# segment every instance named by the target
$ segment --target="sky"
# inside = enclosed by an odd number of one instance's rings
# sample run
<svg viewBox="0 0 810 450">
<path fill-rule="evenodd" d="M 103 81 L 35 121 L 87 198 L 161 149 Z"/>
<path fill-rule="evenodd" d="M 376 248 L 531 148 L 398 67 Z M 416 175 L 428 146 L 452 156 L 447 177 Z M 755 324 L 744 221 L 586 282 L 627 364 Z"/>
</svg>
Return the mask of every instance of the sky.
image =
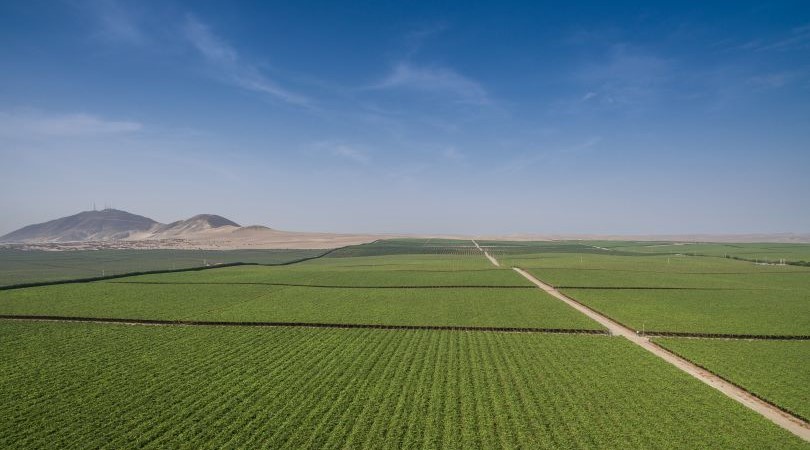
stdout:
<svg viewBox="0 0 810 450">
<path fill-rule="evenodd" d="M 810 3 L 805 1 L 737 2 L 551 2 L 252 2 L 224 1 L 8 0 L 0 4 L 0 233 L 106 204 L 167 223 L 201 213 L 220 214 L 239 223 L 300 231 L 496 234 L 527 233 L 603 233 L 618 234 L 810 232 Z"/>
</svg>

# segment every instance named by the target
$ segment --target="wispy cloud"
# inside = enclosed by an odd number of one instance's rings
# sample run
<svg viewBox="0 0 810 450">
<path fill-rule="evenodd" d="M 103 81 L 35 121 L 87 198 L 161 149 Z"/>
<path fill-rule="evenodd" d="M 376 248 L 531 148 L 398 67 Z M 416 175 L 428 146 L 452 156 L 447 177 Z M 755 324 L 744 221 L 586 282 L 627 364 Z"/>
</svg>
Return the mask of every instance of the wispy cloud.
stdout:
<svg viewBox="0 0 810 450">
<path fill-rule="evenodd" d="M 332 149 L 332 153 L 336 156 L 354 161 L 354 162 L 362 164 L 366 164 L 370 163 L 370 157 L 364 152 L 357 148 L 346 145 L 341 144 L 336 146 Z"/>
<path fill-rule="evenodd" d="M 454 146 L 449 146 L 441 149 L 441 154 L 444 158 L 449 160 L 458 162 L 462 161 L 466 159 L 466 155 Z"/>
<path fill-rule="evenodd" d="M 581 100 L 582 102 L 586 102 L 598 96 L 598 94 L 592 91 L 590 91 L 583 95 L 583 96 Z"/>
<path fill-rule="evenodd" d="M 806 71 L 794 70 L 796 71 L 785 71 L 768 73 L 754 76 L 749 78 L 747 84 L 756 88 L 765 90 L 772 89 L 778 89 L 786 86 L 794 82 L 805 78 L 807 74 Z"/>
<path fill-rule="evenodd" d="M 525 170 L 543 162 L 547 162 L 566 157 L 571 157 L 583 152 L 585 152 L 599 145 L 602 140 L 601 136 L 591 136 L 582 141 L 571 145 L 558 147 L 543 151 L 537 151 L 530 154 L 524 154 L 513 159 L 496 169 L 496 172 L 503 174 L 513 174 Z"/>
<path fill-rule="evenodd" d="M 654 98 L 658 92 L 671 78 L 672 64 L 670 60 L 624 45 L 612 45 L 602 60 L 588 62 L 579 69 L 574 78 L 580 82 L 588 91 L 576 102 L 607 106 L 638 106 Z"/>
<path fill-rule="evenodd" d="M 380 82 L 372 87 L 372 89 L 405 89 L 424 92 L 444 94 L 454 97 L 457 101 L 470 104 L 485 105 L 490 103 L 489 95 L 482 85 L 476 81 L 460 74 L 449 68 L 434 66 L 416 66 L 406 62 L 400 62 L 394 66 L 393 70 Z"/>
<path fill-rule="evenodd" d="M 78 137 L 105 136 L 116 134 L 137 132 L 143 128 L 141 123 L 130 121 L 124 121 L 108 120 L 92 115 L 80 113 L 74 114 L 46 114 L 28 111 L 26 112 L 0 112 L 0 136 L 11 137 Z"/>
<path fill-rule="evenodd" d="M 262 93 L 291 104 L 306 107 L 312 107 L 312 102 L 308 98 L 288 90 L 266 76 L 253 64 L 242 59 L 236 50 L 225 41 L 213 33 L 208 26 L 192 15 L 188 15 L 183 26 L 183 34 L 188 41 L 200 54 L 211 68 L 215 71 L 218 78 L 225 82 L 246 90 Z"/>
<path fill-rule="evenodd" d="M 325 154 L 334 157 L 346 160 L 353 163 L 363 165 L 367 165 L 371 163 L 372 159 L 368 151 L 361 146 L 348 144 L 344 142 L 329 140 L 314 142 L 311 146 L 318 154 Z"/>
<path fill-rule="evenodd" d="M 762 51 L 782 51 L 806 49 L 810 49 L 810 23 L 791 29 L 786 35 L 770 40 L 757 39 L 743 44 L 740 48 L 745 50 Z"/>
<path fill-rule="evenodd" d="M 413 30 L 405 35 L 405 44 L 406 54 L 409 58 L 420 52 L 420 51 L 427 40 L 447 30 L 448 26 L 444 23 L 434 23 L 429 25 L 420 27 Z"/>
<path fill-rule="evenodd" d="M 145 43 L 148 39 L 147 35 L 139 24 L 139 16 L 137 12 L 132 9 L 132 4 L 125 4 L 116 0 L 93 0 L 81 3 L 80 7 L 90 11 L 98 22 L 99 26 L 99 36 L 107 40 L 124 43 L 138 45 Z"/>
</svg>

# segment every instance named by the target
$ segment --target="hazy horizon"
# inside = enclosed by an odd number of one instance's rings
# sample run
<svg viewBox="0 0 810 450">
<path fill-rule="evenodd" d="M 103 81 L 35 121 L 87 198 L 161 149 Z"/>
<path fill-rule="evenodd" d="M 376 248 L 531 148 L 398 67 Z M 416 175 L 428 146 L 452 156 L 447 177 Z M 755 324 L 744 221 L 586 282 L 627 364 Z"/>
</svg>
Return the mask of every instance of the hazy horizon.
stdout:
<svg viewBox="0 0 810 450">
<path fill-rule="evenodd" d="M 804 2 L 737 2 L 733 6 L 672 3 L 639 8 L 629 3 L 552 5 L 393 3 L 349 4 L 83 1 L 11 1 L 0 4 L 0 157 L 3 163 L 0 233 L 107 205 L 166 223 L 204 213 L 217 214 L 244 225 L 260 224 L 283 230 L 358 233 L 537 234 L 718 234 L 810 232 L 810 5 Z"/>
</svg>

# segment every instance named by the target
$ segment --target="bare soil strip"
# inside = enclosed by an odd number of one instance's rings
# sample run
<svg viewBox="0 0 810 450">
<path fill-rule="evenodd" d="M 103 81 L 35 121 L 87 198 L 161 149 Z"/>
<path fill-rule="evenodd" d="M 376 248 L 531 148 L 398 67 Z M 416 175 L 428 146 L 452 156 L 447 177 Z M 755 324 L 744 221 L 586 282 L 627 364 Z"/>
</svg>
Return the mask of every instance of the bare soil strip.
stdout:
<svg viewBox="0 0 810 450">
<path fill-rule="evenodd" d="M 479 251 L 481 251 L 484 255 L 494 266 L 499 267 L 500 267 L 500 263 L 486 251 L 482 248 L 479 245 L 475 240 L 472 240 L 473 243 Z"/>
<path fill-rule="evenodd" d="M 401 330 L 437 330 L 533 333 L 581 334 L 608 335 L 605 330 L 581 329 L 551 328 L 493 327 L 471 326 L 446 326 L 412 325 L 360 324 L 326 323 L 288 322 L 253 322 L 219 321 L 176 320 L 86 317 L 23 315 L 0 315 L 0 319 L 23 321 L 76 322 L 107 324 L 147 325 L 156 326 L 220 326 L 243 327 L 303 327 L 307 328 L 374 329 Z"/>
<path fill-rule="evenodd" d="M 800 418 L 786 412 L 774 405 L 733 384 L 701 367 L 659 346 L 643 336 L 639 336 L 636 332 L 566 296 L 551 286 L 539 280 L 524 270 L 514 267 L 516 271 L 547 293 L 564 302 L 607 328 L 612 335 L 622 336 L 685 372 L 756 412 L 806 441 L 810 442 L 810 424 Z"/>
</svg>

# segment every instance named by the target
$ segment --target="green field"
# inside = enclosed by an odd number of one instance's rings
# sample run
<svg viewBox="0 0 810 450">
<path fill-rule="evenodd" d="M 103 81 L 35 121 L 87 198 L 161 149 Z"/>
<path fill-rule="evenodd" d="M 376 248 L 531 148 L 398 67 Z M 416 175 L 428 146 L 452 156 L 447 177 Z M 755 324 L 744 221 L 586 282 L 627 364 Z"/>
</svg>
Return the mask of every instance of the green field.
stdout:
<svg viewBox="0 0 810 450">
<path fill-rule="evenodd" d="M 654 341 L 760 396 L 806 419 L 810 419 L 810 341 L 771 341 L 659 338 Z"/>
<path fill-rule="evenodd" d="M 808 448 L 807 444 L 753 412 L 624 339 L 619 337 L 459 330 L 328 329 L 311 327 L 163 326 L 0 321 L 0 418 L 0 447 L 50 448 L 263 448 Z M 282 266 L 246 265 L 195 271 L 129 276 L 111 280 L 0 290 L 0 314 L 212 322 L 277 322 L 307 324 L 603 330 L 599 324 L 540 290 L 510 268 L 517 265 L 601 313 L 639 330 L 772 335 L 810 335 L 810 269 L 798 266 L 759 265 L 735 259 L 653 252 L 645 243 L 623 243 L 614 250 L 606 242 L 478 242 L 503 263 L 495 268 L 469 240 L 399 239 L 343 248 L 317 258 Z M 808 342 L 665 339 L 656 341 L 795 413 L 808 416 Z M 62 253 L 53 260 L 54 272 L 28 267 L 30 277 L 71 276 L 109 257 Z M 245 262 L 282 263 L 319 254 L 281 252 L 230 254 Z M 170 263 L 172 253 L 122 254 L 121 266 L 142 271 L 132 261 Z M 13 259 L 0 263 L 0 279 L 7 279 L 24 265 Z M 47 255 L 34 255 L 39 264 L 49 264 Z"/>
<path fill-rule="evenodd" d="M 435 331 L 274 329 L 21 323 L 1 322 L 0 331 L 0 393 L 0 446 L 7 448 L 223 448 L 575 448 L 806 448 L 803 442 L 749 410 L 622 339 L 594 336 Z"/>
<path fill-rule="evenodd" d="M 423 254 L 434 255 L 438 254 L 445 255 L 474 256 L 481 254 L 470 240 L 432 239 L 388 239 L 360 245 L 345 247 L 329 254 L 327 258 L 362 257 L 388 255 L 419 255 Z"/>
<path fill-rule="evenodd" d="M 96 282 L 0 291 L 0 314 L 143 319 L 180 320 L 280 322 L 307 322 L 361 324 L 553 328 L 601 329 L 598 324 L 537 289 L 418 288 L 414 289 L 332 288 L 214 284 L 147 284 Z"/>
<path fill-rule="evenodd" d="M 562 289 L 565 294 L 594 309 L 636 330 L 728 334 L 777 335 L 791 335 L 810 336 L 810 296 L 807 292 L 787 290 L 783 291 L 707 290 L 642 290 L 620 289 Z"/>
<path fill-rule="evenodd" d="M 728 244 L 714 243 L 671 243 L 665 242 L 631 243 L 618 242 L 604 245 L 619 251 L 648 252 L 662 252 L 681 253 L 722 257 L 735 257 L 766 262 L 778 262 L 782 260 L 793 262 L 810 262 L 810 244 L 774 243 L 732 243 Z"/>
<path fill-rule="evenodd" d="M 11 249 L 0 249 L 0 286 L 102 276 L 144 271 L 180 269 L 236 262 L 267 264 L 278 264 L 321 255 L 326 250 L 234 250 L 230 251 L 188 250 L 86 250 L 64 251 L 27 251 Z"/>
<path fill-rule="evenodd" d="M 655 256 L 569 253 L 515 253 L 504 258 L 509 263 L 526 269 L 536 277 L 561 289 L 565 294 L 598 311 L 634 329 L 676 332 L 770 335 L 810 335 L 810 269 L 797 266 L 765 266 L 732 259 L 692 256 L 654 255 Z"/>
<path fill-rule="evenodd" d="M 397 260 L 390 257 L 391 266 L 370 267 L 362 265 L 352 266 L 335 265 L 309 262 L 295 265 L 279 267 L 249 266 L 232 267 L 206 271 L 148 275 L 123 278 L 115 281 L 137 283 L 251 283 L 359 287 L 434 286 L 468 286 L 533 287 L 531 283 L 511 270 L 491 268 L 471 270 L 437 270 L 393 267 Z M 353 258 L 353 262 L 362 262 Z"/>
</svg>

